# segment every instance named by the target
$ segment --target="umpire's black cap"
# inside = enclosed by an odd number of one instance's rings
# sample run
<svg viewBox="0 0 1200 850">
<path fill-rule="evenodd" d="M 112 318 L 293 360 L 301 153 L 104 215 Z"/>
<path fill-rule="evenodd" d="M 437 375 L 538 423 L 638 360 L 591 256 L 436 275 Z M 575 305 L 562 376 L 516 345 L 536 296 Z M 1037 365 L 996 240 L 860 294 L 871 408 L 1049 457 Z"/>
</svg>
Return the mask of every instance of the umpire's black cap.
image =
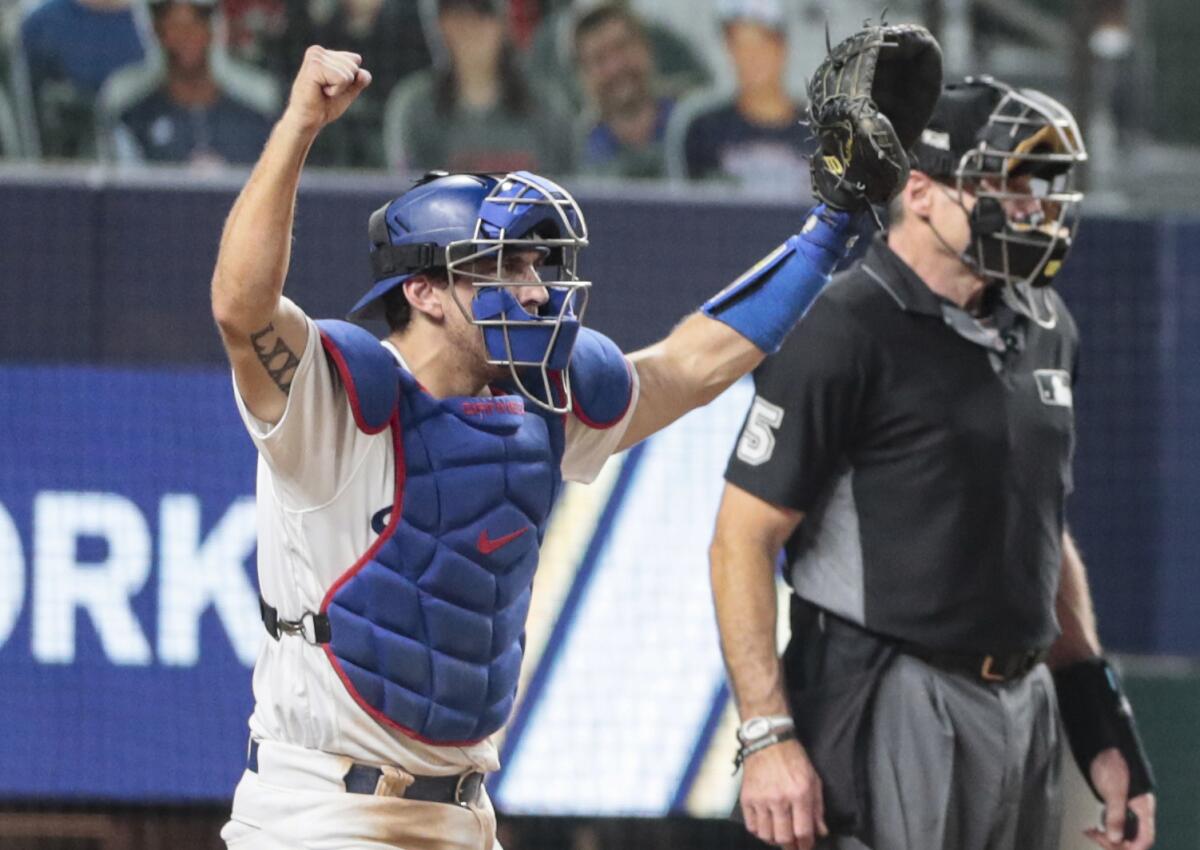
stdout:
<svg viewBox="0 0 1200 850">
<path fill-rule="evenodd" d="M 955 178 L 964 167 L 964 158 L 971 150 L 980 152 L 965 169 L 975 175 L 990 174 L 1013 176 L 1026 172 L 1048 178 L 1067 171 L 1076 161 L 1083 148 L 1073 117 L 1063 106 L 1042 93 L 1029 89 L 1016 90 L 986 75 L 945 86 L 936 104 L 931 119 L 912 149 L 912 167 L 936 179 Z"/>
<path fill-rule="evenodd" d="M 936 179 L 954 177 L 964 154 L 978 145 L 998 100 L 999 91 L 991 81 L 968 78 L 962 82 L 945 85 L 936 104 L 931 118 L 912 150 L 912 167 Z"/>
</svg>

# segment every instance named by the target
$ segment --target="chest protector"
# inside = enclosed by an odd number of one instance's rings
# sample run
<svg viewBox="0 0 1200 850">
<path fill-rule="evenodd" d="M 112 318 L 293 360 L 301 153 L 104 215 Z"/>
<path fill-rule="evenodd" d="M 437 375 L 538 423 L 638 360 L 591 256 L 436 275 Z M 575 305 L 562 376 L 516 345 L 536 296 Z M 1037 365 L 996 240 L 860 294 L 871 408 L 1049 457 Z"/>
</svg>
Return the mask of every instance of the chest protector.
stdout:
<svg viewBox="0 0 1200 850">
<path fill-rule="evenodd" d="M 390 518 L 374 544 L 327 591 L 320 610 L 330 619 L 331 641 L 323 646 L 343 683 L 359 705 L 382 724 L 435 744 L 459 745 L 478 741 L 502 727 L 513 707 L 521 664 L 532 581 L 549 514 L 562 482 L 560 468 L 565 442 L 564 417 L 529 409 L 517 395 L 438 399 L 427 394 L 370 332 L 343 322 L 320 322 L 322 342 L 341 375 L 358 427 L 368 434 L 390 429 L 395 448 L 396 488 Z M 621 368 L 627 405 L 629 375 Z M 596 335 L 622 360 L 613 343 Z"/>
</svg>

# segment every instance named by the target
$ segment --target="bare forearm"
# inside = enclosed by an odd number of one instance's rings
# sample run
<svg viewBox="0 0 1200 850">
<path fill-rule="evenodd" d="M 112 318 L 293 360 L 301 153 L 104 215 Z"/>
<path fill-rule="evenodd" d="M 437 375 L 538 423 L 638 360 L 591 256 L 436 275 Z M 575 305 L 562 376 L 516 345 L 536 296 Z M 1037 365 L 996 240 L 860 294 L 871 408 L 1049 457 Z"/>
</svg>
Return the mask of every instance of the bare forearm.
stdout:
<svg viewBox="0 0 1200 850">
<path fill-rule="evenodd" d="M 788 714 L 781 668 L 776 649 L 777 605 L 773 558 L 756 547 L 739 546 L 717 538 L 711 549 L 711 576 L 722 650 L 741 718 Z"/>
<path fill-rule="evenodd" d="M 713 400 L 737 380 L 751 371 L 764 359 L 765 354 L 749 340 L 725 324 L 697 312 L 685 319 L 665 341 L 669 360 L 675 365 L 672 371 L 680 376 L 680 394 L 691 407 L 701 406 Z"/>
<path fill-rule="evenodd" d="M 662 341 L 630 356 L 639 376 L 640 389 L 638 408 L 622 443 L 622 448 L 632 445 L 669 424 L 688 412 L 711 401 L 737 380 L 755 368 L 766 356 L 753 343 L 723 323 L 697 313 L 687 317 Z"/>
<path fill-rule="evenodd" d="M 262 422 L 277 423 L 284 414 L 293 379 L 308 341 L 308 322 L 300 308 L 281 296 L 290 258 L 294 209 L 301 172 L 310 148 L 320 129 L 339 117 L 370 81 L 370 73 L 360 67 L 360 55 L 328 50 L 316 45 L 309 47 L 294 81 L 285 113 L 274 128 L 264 150 L 225 222 L 211 288 L 212 308 L 242 398 L 250 412 Z"/>
<path fill-rule="evenodd" d="M 213 312 L 223 332 L 248 337 L 270 323 L 278 307 L 289 264 L 295 201 L 302 167 L 317 131 L 301 126 L 285 114 L 275 128 L 249 180 L 236 201 L 225 224 L 212 283 Z"/>
<path fill-rule="evenodd" d="M 1061 575 L 1056 602 L 1056 612 L 1062 633 L 1051 649 L 1048 662 L 1051 667 L 1058 667 L 1099 655 L 1101 650 L 1094 611 L 1082 559 L 1074 542 L 1069 534 L 1064 533 Z"/>
</svg>

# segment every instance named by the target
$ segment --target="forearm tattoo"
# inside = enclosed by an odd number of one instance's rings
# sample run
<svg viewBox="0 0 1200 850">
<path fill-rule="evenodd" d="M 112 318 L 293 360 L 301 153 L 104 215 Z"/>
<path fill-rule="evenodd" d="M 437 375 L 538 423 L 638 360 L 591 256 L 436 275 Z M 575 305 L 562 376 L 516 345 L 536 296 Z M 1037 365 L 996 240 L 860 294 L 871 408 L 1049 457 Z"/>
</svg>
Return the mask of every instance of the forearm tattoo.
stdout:
<svg viewBox="0 0 1200 850">
<path fill-rule="evenodd" d="M 257 357 L 275 384 L 284 394 L 288 394 L 295 371 L 300 362 L 298 357 L 287 345 L 281 336 L 276 333 L 273 324 L 268 324 L 265 328 L 251 335 L 250 340 Z M 274 333 L 274 345 L 270 347 L 270 337 Z"/>
</svg>

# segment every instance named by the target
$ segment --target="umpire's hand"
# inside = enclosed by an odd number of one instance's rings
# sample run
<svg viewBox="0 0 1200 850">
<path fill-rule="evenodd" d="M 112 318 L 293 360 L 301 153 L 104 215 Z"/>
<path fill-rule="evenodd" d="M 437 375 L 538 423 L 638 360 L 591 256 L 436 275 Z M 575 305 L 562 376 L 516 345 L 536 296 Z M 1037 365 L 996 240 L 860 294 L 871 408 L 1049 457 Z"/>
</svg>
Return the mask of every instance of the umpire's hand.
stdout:
<svg viewBox="0 0 1200 850">
<path fill-rule="evenodd" d="M 829 834 L 825 824 L 821 781 L 814 770 L 802 746 L 794 739 L 770 746 L 747 757 L 743 766 L 744 774 L 741 795 L 741 806 L 747 829 L 761 840 L 791 850 L 810 850 L 818 839 Z"/>
<path fill-rule="evenodd" d="M 301 129 L 314 133 L 341 116 L 349 106 L 371 82 L 371 74 L 361 66 L 362 57 L 355 53 L 329 50 L 315 45 L 307 49 L 301 66 L 293 83 L 284 118 L 293 121 Z"/>
<path fill-rule="evenodd" d="M 1148 850 L 1155 842 L 1155 811 L 1156 801 L 1153 793 L 1144 793 L 1129 800 L 1128 795 L 1130 775 L 1126 761 L 1117 748 L 1109 748 L 1096 755 L 1092 762 L 1090 772 L 1093 785 L 1104 800 L 1104 830 L 1093 828 L 1084 833 L 1104 850 Z M 1126 831 L 1126 807 L 1137 816 L 1136 834 L 1127 840 L 1123 837 Z"/>
</svg>

